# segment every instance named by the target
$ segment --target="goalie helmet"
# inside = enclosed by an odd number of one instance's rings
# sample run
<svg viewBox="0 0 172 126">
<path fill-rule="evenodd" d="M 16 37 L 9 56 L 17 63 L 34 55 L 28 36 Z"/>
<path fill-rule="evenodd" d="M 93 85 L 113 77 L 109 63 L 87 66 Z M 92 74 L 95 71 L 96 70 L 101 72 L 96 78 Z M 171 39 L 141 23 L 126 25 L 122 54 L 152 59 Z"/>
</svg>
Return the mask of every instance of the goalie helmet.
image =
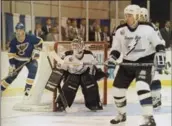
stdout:
<svg viewBox="0 0 172 126">
<path fill-rule="evenodd" d="M 74 55 L 76 55 L 79 59 L 80 55 L 81 54 L 82 54 L 83 50 L 85 49 L 84 46 L 84 42 L 82 38 L 81 37 L 77 37 L 75 38 L 74 38 L 71 44 L 71 47 L 74 53 Z M 82 56 L 82 55 L 81 55 L 81 56 Z"/>
<path fill-rule="evenodd" d="M 149 21 L 149 17 L 148 10 L 145 8 L 141 8 L 140 11 L 140 21 L 148 22 Z"/>
</svg>

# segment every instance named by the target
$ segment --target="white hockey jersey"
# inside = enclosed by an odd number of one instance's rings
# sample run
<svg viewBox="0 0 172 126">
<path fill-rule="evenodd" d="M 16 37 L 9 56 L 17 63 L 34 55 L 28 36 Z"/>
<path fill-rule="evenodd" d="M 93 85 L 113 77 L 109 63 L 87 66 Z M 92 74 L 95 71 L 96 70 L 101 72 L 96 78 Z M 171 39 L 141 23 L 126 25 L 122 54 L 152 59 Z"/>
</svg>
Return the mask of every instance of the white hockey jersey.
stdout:
<svg viewBox="0 0 172 126">
<path fill-rule="evenodd" d="M 82 63 L 90 63 L 90 64 L 95 62 L 97 61 L 95 57 L 92 53 L 91 51 L 85 50 L 84 49 L 83 56 L 79 59 L 75 57 L 77 56 L 73 55 L 73 51 L 72 50 L 70 51 L 65 52 L 65 55 L 61 58 L 65 61 L 64 62 L 68 63 L 70 62 L 71 64 L 65 64 L 65 66 L 64 70 L 68 71 L 69 73 L 76 74 L 81 74 L 85 72 L 89 67 L 91 71 L 92 67 L 93 69 L 93 65 L 86 65 Z M 76 65 L 75 63 L 82 64 L 80 65 Z M 75 64 L 72 64 L 73 62 Z"/>
<path fill-rule="evenodd" d="M 163 40 L 160 37 L 152 26 L 147 23 L 140 23 L 137 27 L 136 29 L 131 29 L 126 25 L 121 25 L 116 31 L 115 36 L 113 36 L 113 41 L 111 51 L 114 50 L 118 51 L 119 52 L 123 55 L 123 59 L 131 61 L 136 61 L 141 58 L 152 54 L 155 53 L 155 47 L 160 44 L 164 44 Z"/>
<path fill-rule="evenodd" d="M 154 23 L 151 23 L 155 31 L 162 41 L 162 42 L 165 46 L 165 41 L 162 36 L 159 30 Z"/>
</svg>

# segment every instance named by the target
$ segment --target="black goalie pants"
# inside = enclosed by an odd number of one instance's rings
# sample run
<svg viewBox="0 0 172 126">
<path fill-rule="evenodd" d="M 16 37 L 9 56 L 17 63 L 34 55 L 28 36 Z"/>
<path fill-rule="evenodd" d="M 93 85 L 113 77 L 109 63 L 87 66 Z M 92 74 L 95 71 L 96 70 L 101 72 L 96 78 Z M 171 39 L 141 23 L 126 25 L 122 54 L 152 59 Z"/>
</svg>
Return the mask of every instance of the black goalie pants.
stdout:
<svg viewBox="0 0 172 126">
<path fill-rule="evenodd" d="M 99 91 L 98 85 L 94 77 L 95 76 L 90 75 L 89 72 L 86 72 L 80 75 L 72 74 L 69 73 L 68 76 L 67 74 L 64 80 L 64 84 L 62 88 L 63 91 L 67 101 L 69 107 L 71 106 L 76 96 L 76 94 L 80 85 L 81 85 L 83 96 L 84 96 L 85 106 L 90 109 L 94 107 L 98 107 L 99 109 L 100 105 L 102 107 L 100 100 Z M 57 102 L 58 104 L 62 105 L 61 99 L 58 95 Z"/>
</svg>

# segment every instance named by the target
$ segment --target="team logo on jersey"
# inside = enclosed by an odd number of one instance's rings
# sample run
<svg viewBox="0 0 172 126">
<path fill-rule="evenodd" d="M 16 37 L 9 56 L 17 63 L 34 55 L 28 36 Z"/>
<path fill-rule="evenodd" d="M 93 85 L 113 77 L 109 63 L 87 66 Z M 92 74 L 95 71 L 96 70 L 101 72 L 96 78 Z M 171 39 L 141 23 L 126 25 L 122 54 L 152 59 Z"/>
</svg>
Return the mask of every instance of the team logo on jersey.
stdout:
<svg viewBox="0 0 172 126">
<path fill-rule="evenodd" d="M 126 44 L 128 51 L 126 54 L 126 56 L 132 52 L 133 50 L 137 50 L 135 49 L 138 44 L 139 40 L 140 42 L 141 37 L 139 36 L 131 37 L 125 36 L 125 40 L 127 40 L 126 43 Z"/>
<path fill-rule="evenodd" d="M 20 55 L 24 55 L 27 48 L 28 48 L 29 44 L 27 41 L 26 43 L 24 43 L 17 45 L 17 49 L 19 50 L 18 54 Z"/>
</svg>

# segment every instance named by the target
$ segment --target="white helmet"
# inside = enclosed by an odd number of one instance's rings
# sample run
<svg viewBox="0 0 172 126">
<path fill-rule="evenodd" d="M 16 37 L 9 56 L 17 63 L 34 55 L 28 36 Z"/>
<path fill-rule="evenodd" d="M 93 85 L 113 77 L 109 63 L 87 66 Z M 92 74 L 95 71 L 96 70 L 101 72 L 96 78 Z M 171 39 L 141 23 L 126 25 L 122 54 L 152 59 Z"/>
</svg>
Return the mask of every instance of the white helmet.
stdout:
<svg viewBox="0 0 172 126">
<path fill-rule="evenodd" d="M 81 53 L 84 49 L 85 48 L 83 39 L 81 37 L 77 36 L 77 37 L 73 39 L 71 43 L 71 47 L 74 52 L 75 55 L 81 54 Z"/>
<path fill-rule="evenodd" d="M 140 11 L 140 21 L 147 21 L 145 22 L 149 21 L 149 17 L 148 10 L 145 8 L 141 8 Z"/>
<path fill-rule="evenodd" d="M 128 5 L 124 10 L 124 15 L 128 14 L 132 14 L 135 20 L 138 21 L 139 19 L 140 11 L 140 7 L 137 5 L 133 5 L 135 4 L 131 5 Z"/>
</svg>

